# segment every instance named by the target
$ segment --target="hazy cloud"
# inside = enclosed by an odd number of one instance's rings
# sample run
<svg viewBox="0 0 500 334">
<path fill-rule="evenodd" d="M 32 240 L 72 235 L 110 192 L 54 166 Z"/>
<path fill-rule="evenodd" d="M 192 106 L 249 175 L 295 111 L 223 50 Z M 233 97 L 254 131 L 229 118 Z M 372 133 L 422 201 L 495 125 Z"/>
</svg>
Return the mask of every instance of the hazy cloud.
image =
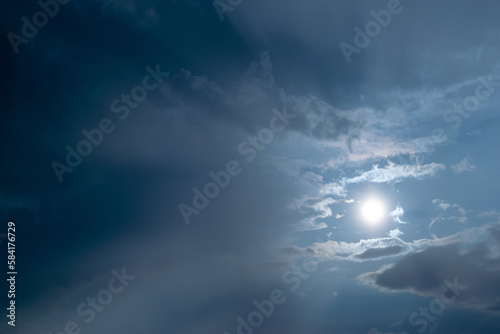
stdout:
<svg viewBox="0 0 500 334">
<path fill-rule="evenodd" d="M 474 165 L 469 161 L 471 159 L 468 157 L 463 158 L 460 162 L 456 164 L 451 166 L 454 172 L 457 174 L 464 172 L 470 172 L 476 169 L 476 166 Z"/>
</svg>

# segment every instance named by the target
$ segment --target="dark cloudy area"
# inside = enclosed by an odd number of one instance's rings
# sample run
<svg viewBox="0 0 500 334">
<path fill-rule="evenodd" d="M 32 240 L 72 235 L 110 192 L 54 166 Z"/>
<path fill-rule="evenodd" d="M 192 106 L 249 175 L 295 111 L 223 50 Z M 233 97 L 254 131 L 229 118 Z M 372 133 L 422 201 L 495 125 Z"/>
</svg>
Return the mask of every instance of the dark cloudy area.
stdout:
<svg viewBox="0 0 500 334">
<path fill-rule="evenodd" d="M 0 245 L 3 261 L 1 333 L 38 334 L 158 334 L 162 333 L 267 334 L 491 334 L 500 332 L 500 75 L 500 2 L 491 0 L 329 0 L 37 0 L 16 2 L 8 0 L 1 12 L 2 108 L 0 130 L 2 160 L 0 184 Z"/>
</svg>

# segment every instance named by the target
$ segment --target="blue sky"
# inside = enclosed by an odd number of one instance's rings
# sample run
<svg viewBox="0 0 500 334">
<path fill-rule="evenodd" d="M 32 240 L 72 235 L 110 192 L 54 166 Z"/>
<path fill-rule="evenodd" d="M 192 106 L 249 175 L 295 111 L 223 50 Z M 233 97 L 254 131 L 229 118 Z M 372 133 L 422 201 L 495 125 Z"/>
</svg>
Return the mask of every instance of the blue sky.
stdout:
<svg viewBox="0 0 500 334">
<path fill-rule="evenodd" d="M 393 334 L 412 333 L 467 334 L 494 333 L 500 330 L 500 175 L 499 168 L 500 82 L 498 5 L 497 1 L 432 1 L 211 0 L 108 0 L 10 3 L 0 15 L 4 41 L 2 49 L 2 163 L 0 221 L 17 223 L 16 256 L 18 267 L 15 328 L 2 321 L 1 333 L 256 333 Z"/>
</svg>

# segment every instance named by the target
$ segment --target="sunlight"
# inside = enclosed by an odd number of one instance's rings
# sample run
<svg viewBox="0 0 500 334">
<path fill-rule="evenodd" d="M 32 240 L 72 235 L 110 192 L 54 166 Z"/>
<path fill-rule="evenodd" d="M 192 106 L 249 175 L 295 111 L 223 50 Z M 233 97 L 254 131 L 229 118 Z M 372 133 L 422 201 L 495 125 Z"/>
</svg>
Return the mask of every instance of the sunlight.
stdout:
<svg viewBox="0 0 500 334">
<path fill-rule="evenodd" d="M 386 215 L 386 211 L 385 206 L 380 200 L 373 198 L 363 202 L 361 208 L 361 215 L 364 221 L 372 225 L 378 224 L 384 219 Z"/>
</svg>

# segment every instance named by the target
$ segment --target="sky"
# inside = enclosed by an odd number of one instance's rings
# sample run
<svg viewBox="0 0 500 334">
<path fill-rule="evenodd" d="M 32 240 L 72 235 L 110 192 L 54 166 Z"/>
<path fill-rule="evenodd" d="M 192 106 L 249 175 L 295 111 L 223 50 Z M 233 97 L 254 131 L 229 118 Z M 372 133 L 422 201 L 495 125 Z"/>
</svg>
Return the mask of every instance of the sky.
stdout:
<svg viewBox="0 0 500 334">
<path fill-rule="evenodd" d="M 4 266 L 1 333 L 42 334 L 116 333 L 315 334 L 485 334 L 500 332 L 500 154 L 500 61 L 499 1 L 445 0 L 271 0 L 35 0 L 22 2 L 8 1 L 0 13 L 2 34 L 1 119 L 0 248 L 7 259 L 9 221 L 15 224 L 15 297 L 8 297 L 8 267 Z M 15 322 L 5 310 L 15 300 Z"/>
</svg>

